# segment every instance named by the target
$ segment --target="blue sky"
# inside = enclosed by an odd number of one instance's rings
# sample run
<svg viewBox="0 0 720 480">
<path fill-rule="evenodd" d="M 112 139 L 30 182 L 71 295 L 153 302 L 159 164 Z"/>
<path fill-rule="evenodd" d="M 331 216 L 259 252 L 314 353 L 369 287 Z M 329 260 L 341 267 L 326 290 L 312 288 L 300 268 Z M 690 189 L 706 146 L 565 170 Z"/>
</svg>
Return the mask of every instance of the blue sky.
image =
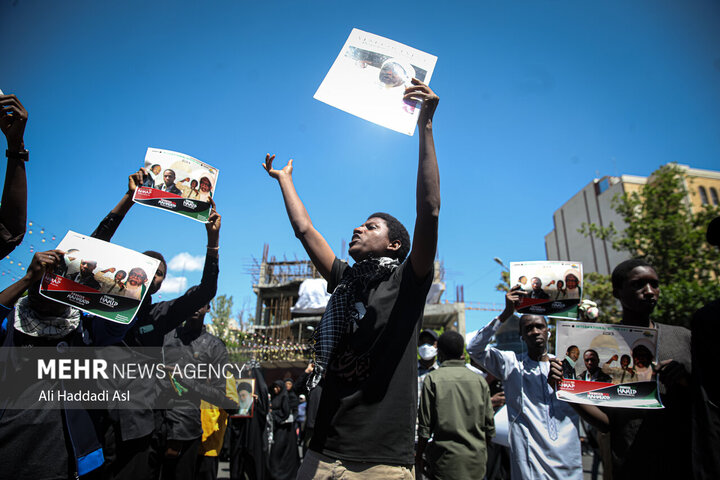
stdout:
<svg viewBox="0 0 720 480">
<path fill-rule="evenodd" d="M 277 185 L 259 167 L 266 152 L 278 154 L 278 163 L 295 158 L 295 183 L 316 225 L 336 251 L 371 211 L 390 211 L 412 230 L 418 140 L 363 121 L 312 98 L 353 27 L 384 36 L 438 56 L 431 86 L 441 98 L 434 122 L 442 191 L 439 257 L 444 261 L 449 299 L 453 299 L 456 285 L 465 285 L 465 300 L 501 303 L 502 296 L 493 290 L 501 272 L 493 256 L 508 262 L 545 259 L 544 237 L 552 228 L 552 212 L 596 176 L 619 174 L 645 175 L 672 160 L 699 168 L 720 169 L 720 3 L 712 1 L 579 1 L 361 2 L 214 1 L 76 1 L 50 2 L 11 0 L 0 3 L 1 90 L 17 94 L 30 113 L 25 140 L 29 151 L 29 218 L 35 225 L 22 246 L 1 264 L 0 288 L 5 288 L 31 258 L 29 248 L 55 247 L 49 234 L 62 238 L 67 229 L 89 234 L 125 191 L 127 175 L 141 165 L 148 146 L 190 154 L 221 169 L 215 201 L 222 216 L 220 290 L 254 312 L 255 300 L 247 267 L 269 242 L 271 256 L 305 256 L 289 225 Z M 137 205 L 132 209 L 113 241 L 135 250 L 155 249 L 170 259 L 180 254 L 204 255 L 205 227 L 185 218 Z M 197 284 L 200 274 L 189 262 L 184 270 L 170 272 L 177 286 Z M 495 314 L 469 311 L 467 330 L 477 329 Z"/>
</svg>

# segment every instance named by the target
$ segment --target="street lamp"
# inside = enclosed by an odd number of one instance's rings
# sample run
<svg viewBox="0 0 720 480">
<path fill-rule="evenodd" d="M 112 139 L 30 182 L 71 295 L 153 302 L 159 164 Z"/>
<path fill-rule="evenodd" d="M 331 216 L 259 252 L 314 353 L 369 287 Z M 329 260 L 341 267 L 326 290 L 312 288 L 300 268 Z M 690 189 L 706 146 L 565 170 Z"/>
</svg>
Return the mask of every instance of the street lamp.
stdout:
<svg viewBox="0 0 720 480">
<path fill-rule="evenodd" d="M 493 260 L 498 264 L 505 270 L 509 272 L 509 270 L 508 268 L 499 257 L 494 257 Z"/>
</svg>

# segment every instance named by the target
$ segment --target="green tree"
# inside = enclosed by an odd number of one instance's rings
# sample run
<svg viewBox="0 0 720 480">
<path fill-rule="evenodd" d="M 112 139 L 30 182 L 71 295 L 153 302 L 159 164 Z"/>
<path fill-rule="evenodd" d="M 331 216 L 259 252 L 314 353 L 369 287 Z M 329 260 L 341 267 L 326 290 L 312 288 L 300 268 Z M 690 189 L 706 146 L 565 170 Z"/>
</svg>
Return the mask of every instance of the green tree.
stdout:
<svg viewBox="0 0 720 480">
<path fill-rule="evenodd" d="M 506 293 L 511 289 L 510 282 L 509 271 L 505 270 L 501 270 L 501 282 L 496 285 L 496 290 Z"/>
<path fill-rule="evenodd" d="M 215 297 L 211 302 L 211 309 L 209 313 L 211 317 L 212 324 L 216 333 L 215 334 L 224 341 L 230 347 L 232 343 L 230 336 L 230 321 L 232 317 L 233 297 L 222 294 Z"/>
<path fill-rule="evenodd" d="M 606 323 L 618 323 L 621 319 L 621 313 L 618 302 L 613 295 L 610 275 L 604 275 L 594 272 L 584 273 L 584 298 L 591 300 L 597 304 L 600 314 L 597 322 Z"/>
<path fill-rule="evenodd" d="M 581 233 L 605 240 L 611 240 L 615 249 L 628 252 L 632 257 L 645 260 L 655 268 L 661 280 L 661 295 L 653 316 L 658 322 L 687 326 L 693 312 L 707 302 L 720 297 L 720 250 L 710 247 L 705 240 L 705 232 L 710 220 L 720 213 L 719 208 L 706 205 L 693 213 L 687 194 L 696 195 L 695 189 L 691 187 L 689 192 L 685 184 L 689 182 L 679 167 L 671 164 L 663 166 L 652 174 L 641 191 L 614 197 L 613 207 L 626 223 L 626 228 L 619 233 L 612 223 L 604 228 L 594 224 L 582 224 Z"/>
</svg>

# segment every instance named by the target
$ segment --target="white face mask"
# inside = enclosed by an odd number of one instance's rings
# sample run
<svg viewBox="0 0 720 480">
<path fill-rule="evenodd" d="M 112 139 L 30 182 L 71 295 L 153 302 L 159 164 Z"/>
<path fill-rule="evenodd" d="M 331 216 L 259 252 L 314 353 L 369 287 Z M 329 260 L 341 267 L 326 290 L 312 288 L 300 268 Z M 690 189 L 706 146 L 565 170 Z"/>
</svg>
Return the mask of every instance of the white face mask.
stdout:
<svg viewBox="0 0 720 480">
<path fill-rule="evenodd" d="M 427 361 L 433 359 L 437 354 L 437 348 L 429 344 L 423 344 L 418 348 L 419 354 L 422 359 Z"/>
</svg>

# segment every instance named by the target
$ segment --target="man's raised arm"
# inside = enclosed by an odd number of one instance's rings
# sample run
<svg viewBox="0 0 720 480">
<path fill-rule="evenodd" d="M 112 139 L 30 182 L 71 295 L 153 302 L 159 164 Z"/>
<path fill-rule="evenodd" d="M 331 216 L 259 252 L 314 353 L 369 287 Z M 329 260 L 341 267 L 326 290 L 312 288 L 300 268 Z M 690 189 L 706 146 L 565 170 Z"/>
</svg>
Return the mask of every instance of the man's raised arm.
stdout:
<svg viewBox="0 0 720 480">
<path fill-rule="evenodd" d="M 15 95 L 0 95 L 0 128 L 8 140 L 6 153 L 8 160 L 0 210 L 0 259 L 15 249 L 22 241 L 26 231 L 27 211 L 27 184 L 25 162 L 28 158 L 28 154 L 24 144 L 24 131 L 28 116 L 27 112 Z"/>
<path fill-rule="evenodd" d="M 287 213 L 296 236 L 300 241 L 320 274 L 327 280 L 329 279 L 333 263 L 336 257 L 326 240 L 314 227 L 308 213 L 298 195 L 293 184 L 292 175 L 293 168 L 291 159 L 285 167 L 280 170 L 272 168 L 273 161 L 276 156 L 267 154 L 263 166 L 270 176 L 278 180 L 283 196 Z"/>
<path fill-rule="evenodd" d="M 418 120 L 419 138 L 419 160 L 417 178 L 416 203 L 416 220 L 410 257 L 413 270 L 417 278 L 425 278 L 432 268 L 436 252 L 438 235 L 438 224 L 440 205 L 440 191 L 438 167 L 434 143 L 432 125 L 433 116 L 440 98 L 426 85 L 417 79 L 412 79 L 413 85 L 405 90 L 404 101 L 421 101 L 422 105 Z"/>
<path fill-rule="evenodd" d="M 101 222 L 91 236 L 109 242 L 127 213 L 134 203 L 132 199 L 135 191 L 138 187 L 142 185 L 147 173 L 142 167 L 136 173 L 132 174 L 128 177 L 128 189 L 123 195 L 117 204 Z"/>
</svg>

